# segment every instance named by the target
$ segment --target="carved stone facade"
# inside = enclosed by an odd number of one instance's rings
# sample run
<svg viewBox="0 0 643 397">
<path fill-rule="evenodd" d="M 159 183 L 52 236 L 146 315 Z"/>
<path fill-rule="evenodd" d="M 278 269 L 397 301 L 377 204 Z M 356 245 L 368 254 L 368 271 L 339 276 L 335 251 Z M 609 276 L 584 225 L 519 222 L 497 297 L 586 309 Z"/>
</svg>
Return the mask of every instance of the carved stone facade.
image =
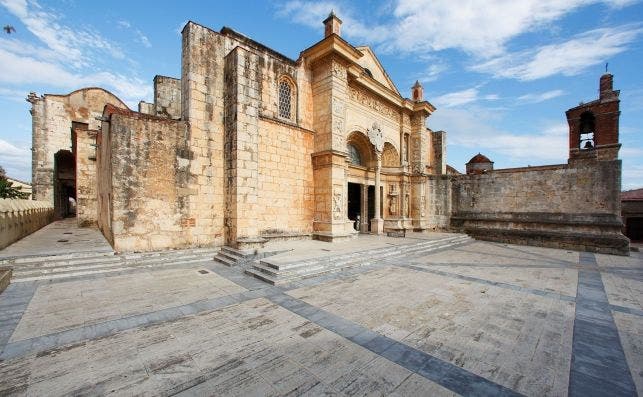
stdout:
<svg viewBox="0 0 643 397">
<path fill-rule="evenodd" d="M 154 103 L 141 102 L 136 113 L 110 93 L 98 88 L 86 88 L 67 95 L 30 95 L 33 119 L 33 187 L 35 199 L 52 202 L 59 217 L 69 215 L 68 198 L 76 199 L 79 224 L 97 225 L 118 251 L 138 251 L 199 246 L 230 245 L 242 249 L 255 247 L 272 238 L 314 238 L 332 242 L 356 236 L 355 219 L 361 232 L 379 233 L 403 230 L 420 231 L 455 228 L 468 229 L 466 217 L 477 210 L 488 214 L 499 192 L 475 179 L 447 174 L 445 132 L 427 129 L 427 119 L 435 109 L 425 98 L 421 84 L 415 83 L 406 99 L 395 86 L 370 48 L 352 46 L 339 36 L 341 21 L 333 15 L 326 20 L 325 38 L 304 50 L 296 61 L 230 29 L 215 31 L 189 21 L 182 30 L 181 78 L 158 76 L 154 78 Z M 585 206 L 586 212 L 612 213 L 611 188 L 602 178 L 620 177 L 620 170 L 603 164 L 591 166 L 602 170 L 600 176 L 591 178 L 605 195 Z M 605 159 L 618 150 L 617 144 L 599 134 L 596 141 Z M 615 93 L 606 91 L 602 106 L 608 110 L 618 106 Z M 520 186 L 506 187 L 516 201 L 505 204 L 519 206 Z M 615 113 L 598 118 L 597 126 L 612 125 Z M 589 151 L 578 154 L 576 140 L 569 149 L 580 162 Z M 588 129 L 578 125 L 576 110 L 569 114 L 572 128 Z M 497 177 L 500 186 L 509 186 L 515 179 Z M 556 180 L 569 184 L 572 172 L 568 172 Z M 557 186 L 559 198 L 569 193 Z M 529 177 L 524 183 L 545 182 Z M 524 200 L 535 200 L 533 191 Z M 611 90 L 611 79 L 603 84 Z"/>
</svg>

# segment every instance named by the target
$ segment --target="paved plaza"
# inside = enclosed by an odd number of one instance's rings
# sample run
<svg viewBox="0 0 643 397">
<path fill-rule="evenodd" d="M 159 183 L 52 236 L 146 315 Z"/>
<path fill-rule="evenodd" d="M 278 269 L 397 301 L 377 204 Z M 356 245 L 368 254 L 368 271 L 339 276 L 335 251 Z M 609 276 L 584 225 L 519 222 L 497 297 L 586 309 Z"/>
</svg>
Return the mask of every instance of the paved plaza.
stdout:
<svg viewBox="0 0 643 397">
<path fill-rule="evenodd" d="M 412 253 L 383 258 L 365 266 L 274 287 L 244 274 L 243 266 L 227 267 L 211 260 L 167 262 L 164 266 L 140 266 L 112 272 L 69 273 L 64 277 L 15 280 L 0 296 L 0 395 L 156 395 L 217 396 L 348 395 L 445 396 L 461 395 L 600 396 L 631 396 L 643 390 L 643 255 L 636 252 L 627 257 L 493 243 L 472 240 L 428 253 Z M 0 253 L 4 256 L 19 256 L 29 244 L 28 238 Z M 296 257 L 298 243 L 310 254 L 314 242 L 292 242 L 293 251 L 279 255 Z M 377 240 L 366 238 L 353 241 L 354 248 L 377 246 Z M 380 244 L 404 244 L 404 239 L 381 239 Z M 76 229 L 68 234 L 73 245 Z M 41 243 L 38 254 L 46 252 Z"/>
</svg>

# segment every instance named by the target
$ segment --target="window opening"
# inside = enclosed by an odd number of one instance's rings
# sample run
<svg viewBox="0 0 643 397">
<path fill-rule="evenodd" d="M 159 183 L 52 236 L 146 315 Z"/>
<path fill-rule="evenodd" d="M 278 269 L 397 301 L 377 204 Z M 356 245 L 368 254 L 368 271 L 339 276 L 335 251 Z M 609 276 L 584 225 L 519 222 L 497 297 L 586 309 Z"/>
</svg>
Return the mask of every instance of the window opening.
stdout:
<svg viewBox="0 0 643 397">
<path fill-rule="evenodd" d="M 279 116 L 288 119 L 292 119 L 292 88 L 290 84 L 284 80 L 279 83 Z"/>
<path fill-rule="evenodd" d="M 581 115 L 580 126 L 580 130 L 579 149 L 584 150 L 593 149 L 595 146 L 595 139 L 594 135 L 595 129 L 595 118 L 593 114 L 589 112 L 586 112 Z"/>
<path fill-rule="evenodd" d="M 347 147 L 349 155 L 350 161 L 352 164 L 357 165 L 362 165 L 362 161 L 361 156 L 358 150 L 354 145 L 348 143 Z"/>
</svg>

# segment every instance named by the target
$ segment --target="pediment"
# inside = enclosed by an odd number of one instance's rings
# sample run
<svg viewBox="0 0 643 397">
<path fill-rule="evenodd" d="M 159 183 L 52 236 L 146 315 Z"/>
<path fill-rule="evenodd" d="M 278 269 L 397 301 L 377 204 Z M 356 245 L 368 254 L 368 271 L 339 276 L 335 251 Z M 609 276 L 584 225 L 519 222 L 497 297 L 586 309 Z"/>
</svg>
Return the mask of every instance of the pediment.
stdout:
<svg viewBox="0 0 643 397">
<path fill-rule="evenodd" d="M 367 46 L 360 46 L 355 48 L 364 54 L 357 62 L 360 66 L 370 71 L 373 78 L 377 81 L 401 96 L 399 91 L 384 69 L 382 65 L 372 50 Z"/>
</svg>

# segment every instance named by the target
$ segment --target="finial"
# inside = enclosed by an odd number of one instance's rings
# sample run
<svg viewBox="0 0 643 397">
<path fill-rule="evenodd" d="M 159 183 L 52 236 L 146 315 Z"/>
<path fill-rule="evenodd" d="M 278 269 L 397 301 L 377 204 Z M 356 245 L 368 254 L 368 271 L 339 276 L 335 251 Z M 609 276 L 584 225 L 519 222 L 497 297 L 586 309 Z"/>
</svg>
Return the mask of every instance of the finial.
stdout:
<svg viewBox="0 0 643 397">
<path fill-rule="evenodd" d="M 605 67 L 605 73 L 608 73 L 608 62 L 606 62 Z"/>
</svg>

